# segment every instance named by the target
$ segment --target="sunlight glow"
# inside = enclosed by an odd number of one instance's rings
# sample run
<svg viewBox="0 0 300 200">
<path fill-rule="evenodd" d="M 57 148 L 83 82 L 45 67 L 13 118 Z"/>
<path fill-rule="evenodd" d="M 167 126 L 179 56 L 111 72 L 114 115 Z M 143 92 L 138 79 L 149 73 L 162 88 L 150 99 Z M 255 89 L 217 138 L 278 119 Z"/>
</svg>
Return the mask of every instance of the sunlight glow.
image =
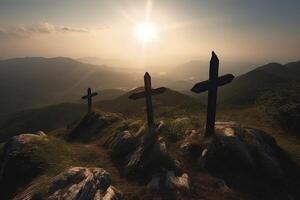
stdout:
<svg viewBox="0 0 300 200">
<path fill-rule="evenodd" d="M 148 22 L 144 22 L 144 23 L 138 25 L 135 30 L 135 34 L 138 39 L 144 44 L 145 43 L 149 43 L 155 41 L 158 37 L 158 31 L 157 27 L 152 24 Z"/>
</svg>

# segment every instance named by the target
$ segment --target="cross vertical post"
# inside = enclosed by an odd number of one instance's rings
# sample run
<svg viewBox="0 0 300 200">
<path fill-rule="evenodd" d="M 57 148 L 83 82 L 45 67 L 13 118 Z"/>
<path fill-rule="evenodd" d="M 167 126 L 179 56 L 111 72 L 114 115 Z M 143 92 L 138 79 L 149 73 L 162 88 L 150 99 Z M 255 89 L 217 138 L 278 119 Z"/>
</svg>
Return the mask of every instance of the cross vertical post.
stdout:
<svg viewBox="0 0 300 200">
<path fill-rule="evenodd" d="M 214 130 L 216 114 L 217 96 L 218 87 L 222 86 L 231 82 L 234 78 L 235 77 L 231 74 L 227 74 L 220 77 L 218 76 L 219 68 L 219 60 L 217 56 L 214 52 L 212 52 L 212 56 L 210 61 L 209 80 L 198 83 L 194 85 L 194 87 L 190 90 L 196 93 L 201 93 L 207 91 L 208 91 L 208 99 L 207 110 L 206 125 L 205 136 L 208 137 L 214 135 Z"/>
<path fill-rule="evenodd" d="M 82 99 L 87 99 L 88 101 L 88 113 L 91 113 L 92 109 L 92 97 L 96 96 L 97 95 L 99 94 L 95 92 L 93 93 L 91 92 L 91 88 L 88 88 L 87 91 L 87 95 L 83 96 Z"/>
<path fill-rule="evenodd" d="M 219 65 L 219 61 L 215 53 L 213 51 L 212 53 L 212 57 L 210 61 L 209 80 L 213 83 L 213 87 L 211 87 L 208 91 L 208 97 L 207 114 L 206 133 L 206 135 L 213 135 L 214 133 L 214 129 L 216 113 L 217 93 L 217 89 L 218 87 L 216 83 L 215 82 L 218 78 Z"/>
<path fill-rule="evenodd" d="M 155 88 L 157 89 L 152 89 L 151 82 L 151 77 L 147 71 L 144 76 L 144 91 L 143 91 L 136 93 L 131 94 L 128 98 L 131 99 L 136 100 L 141 98 L 145 98 L 146 100 L 147 119 L 148 129 L 149 127 L 149 132 L 152 134 L 154 131 L 154 117 L 153 113 L 152 96 L 155 95 L 163 93 L 167 90 L 166 89 L 165 87 Z"/>
<path fill-rule="evenodd" d="M 92 108 L 92 98 L 90 97 L 91 95 L 91 90 L 89 87 L 87 91 L 89 97 L 88 100 L 88 113 L 90 113 Z"/>
<path fill-rule="evenodd" d="M 152 132 L 154 128 L 154 120 L 153 113 L 152 100 L 152 96 L 151 92 L 152 88 L 151 83 L 151 78 L 148 72 L 146 72 L 144 76 L 144 80 L 145 94 L 146 103 L 147 115 L 148 129 L 149 127 L 150 132 Z"/>
</svg>

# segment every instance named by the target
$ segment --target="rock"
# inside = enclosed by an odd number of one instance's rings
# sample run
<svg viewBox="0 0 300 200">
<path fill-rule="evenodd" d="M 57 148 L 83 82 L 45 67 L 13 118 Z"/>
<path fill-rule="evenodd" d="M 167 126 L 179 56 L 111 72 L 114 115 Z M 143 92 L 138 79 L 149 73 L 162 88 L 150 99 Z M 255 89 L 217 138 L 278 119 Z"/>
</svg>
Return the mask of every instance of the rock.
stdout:
<svg viewBox="0 0 300 200">
<path fill-rule="evenodd" d="M 151 180 L 147 185 L 148 188 L 152 190 L 159 191 L 166 189 L 167 190 L 174 190 L 189 191 L 189 178 L 187 174 L 185 173 L 184 173 L 180 176 L 176 176 L 173 171 L 167 171 L 165 170 L 162 172 L 154 174 Z"/>
<path fill-rule="evenodd" d="M 45 161 L 38 159 L 33 154 L 38 151 L 43 145 L 47 144 L 49 140 L 47 136 L 43 134 L 21 134 L 13 137 L 5 144 L 4 149 L 2 155 L 0 167 L 0 182 L 1 192 L 5 191 L 5 193 L 0 195 L 7 198 L 14 193 L 17 188 L 23 185 L 28 183 L 31 179 L 43 173 L 47 165 Z"/>
<path fill-rule="evenodd" d="M 145 127 L 143 126 L 134 134 L 129 131 L 118 131 L 108 137 L 104 144 L 104 146 L 112 150 L 112 158 L 115 159 L 120 167 L 121 174 L 128 178 L 138 180 L 144 184 L 148 183 L 150 188 L 164 188 L 168 190 L 178 190 L 185 187 L 183 183 L 188 179 L 187 174 L 183 175 L 182 165 L 176 160 L 171 157 L 167 150 L 166 142 L 164 138 L 159 136 L 159 131 L 162 131 L 165 125 L 162 121 L 156 128 L 154 133 L 151 134 L 145 131 Z M 162 179 L 167 180 L 167 183 L 160 184 Z M 155 174 L 159 174 L 157 178 Z M 165 173 L 161 173 L 163 170 Z M 158 178 L 159 182 L 157 183 Z"/>
<path fill-rule="evenodd" d="M 187 133 L 188 135 L 181 144 L 180 146 L 180 150 L 185 156 L 194 157 L 198 157 L 204 147 L 204 142 L 203 144 L 202 138 L 199 133 L 194 130 L 189 133 Z"/>
<path fill-rule="evenodd" d="M 265 195 L 260 199 L 283 199 L 288 196 L 287 177 L 286 174 L 291 170 L 286 168 L 291 162 L 286 158 L 277 144 L 274 138 L 263 131 L 247 127 L 243 127 L 237 123 L 233 122 L 217 122 L 215 128 L 215 136 L 210 138 L 200 138 L 188 137 L 181 145 L 182 152 L 188 155 L 192 155 L 196 159 L 196 163 L 203 169 L 224 180 L 228 186 L 236 188 L 247 192 L 263 194 Z M 299 169 L 298 172 L 294 172 L 295 174 L 299 174 Z"/>
<path fill-rule="evenodd" d="M 44 132 L 40 130 L 40 131 L 37 132 L 36 135 L 45 136 L 47 136 Z"/>
<path fill-rule="evenodd" d="M 128 131 L 123 131 L 112 134 L 108 137 L 104 145 L 112 150 L 112 156 L 113 158 L 117 157 L 118 162 L 122 164 L 122 173 L 126 176 L 131 178 L 142 179 L 148 181 L 152 178 L 153 174 L 163 169 L 173 171 L 177 175 L 181 175 L 182 172 L 180 164 L 168 154 L 167 149 L 166 142 L 163 137 L 158 137 L 158 132 L 153 135 L 145 132 L 145 128 L 143 125 L 134 135 Z M 158 131 L 163 127 L 163 123 L 160 123 L 156 129 Z"/>
<path fill-rule="evenodd" d="M 123 196 L 121 192 L 111 185 L 111 178 L 110 174 L 101 168 L 92 168 L 76 167 L 68 169 L 53 178 L 50 183 L 47 187 L 45 194 L 42 195 L 43 199 L 54 200 L 60 199 L 71 200 L 121 200 Z M 15 197 L 14 200 L 18 200 L 31 199 L 36 191 L 35 192 L 33 188 L 29 188 Z"/>
<path fill-rule="evenodd" d="M 100 133 L 102 129 L 114 123 L 122 118 L 120 115 L 113 113 L 99 113 L 93 112 L 85 115 L 71 130 L 69 134 L 69 138 L 70 140 L 75 139 L 88 140 L 92 137 Z"/>
<path fill-rule="evenodd" d="M 162 157 L 166 152 L 166 147 L 165 143 L 162 138 L 161 138 L 156 141 L 154 141 L 147 143 L 142 143 L 138 146 L 136 150 L 127 156 L 127 160 L 124 162 L 126 163 L 125 168 L 125 174 L 128 176 L 134 176 L 139 175 L 144 176 L 146 175 L 151 176 L 156 169 L 159 168 L 160 163 L 159 163 Z"/>
<path fill-rule="evenodd" d="M 123 131 L 112 134 L 107 138 L 104 144 L 105 147 L 112 149 L 112 157 L 115 158 L 119 158 L 127 155 L 135 149 L 136 149 L 139 144 L 140 144 L 141 134 L 144 132 L 145 128 L 143 125 L 135 134 L 133 134 L 128 131 Z"/>
<path fill-rule="evenodd" d="M 173 171 L 167 171 L 166 176 L 166 180 L 165 184 L 168 189 L 178 189 L 186 191 L 190 190 L 189 189 L 189 178 L 187 174 L 185 173 L 178 177 L 176 177 Z"/>
</svg>

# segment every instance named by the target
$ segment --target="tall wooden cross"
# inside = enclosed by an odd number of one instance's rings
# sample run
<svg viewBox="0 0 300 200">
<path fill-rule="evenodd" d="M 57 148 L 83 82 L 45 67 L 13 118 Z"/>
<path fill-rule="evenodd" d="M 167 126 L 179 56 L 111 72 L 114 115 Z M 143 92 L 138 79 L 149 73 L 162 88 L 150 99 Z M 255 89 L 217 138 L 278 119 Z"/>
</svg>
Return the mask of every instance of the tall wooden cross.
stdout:
<svg viewBox="0 0 300 200">
<path fill-rule="evenodd" d="M 99 94 L 96 92 L 92 93 L 90 88 L 88 88 L 87 91 L 87 95 L 83 96 L 82 99 L 87 99 L 88 101 L 88 113 L 91 113 L 92 107 L 92 97 L 96 96 L 97 95 Z"/>
<path fill-rule="evenodd" d="M 127 98 L 135 100 L 137 99 L 144 98 L 146 99 L 147 119 L 149 131 L 151 134 L 154 130 L 154 119 L 153 112 L 152 99 L 152 95 L 155 95 L 163 93 L 167 90 L 166 89 L 165 87 L 161 87 L 156 89 L 152 89 L 151 84 L 151 78 L 148 72 L 146 72 L 144 76 L 144 86 L 145 90 L 141 92 L 132 94 Z"/>
<path fill-rule="evenodd" d="M 216 113 L 217 93 L 218 87 L 222 86 L 231 82 L 234 78 L 235 77 L 231 74 L 227 74 L 220 77 L 218 77 L 219 65 L 219 60 L 217 56 L 213 51 L 212 53 L 212 57 L 210 61 L 209 80 L 205 81 L 195 84 L 191 91 L 197 93 L 201 93 L 207 91 L 208 91 L 208 101 L 207 110 L 206 129 L 205 136 L 207 137 L 212 135 L 214 134 L 214 130 Z"/>
</svg>

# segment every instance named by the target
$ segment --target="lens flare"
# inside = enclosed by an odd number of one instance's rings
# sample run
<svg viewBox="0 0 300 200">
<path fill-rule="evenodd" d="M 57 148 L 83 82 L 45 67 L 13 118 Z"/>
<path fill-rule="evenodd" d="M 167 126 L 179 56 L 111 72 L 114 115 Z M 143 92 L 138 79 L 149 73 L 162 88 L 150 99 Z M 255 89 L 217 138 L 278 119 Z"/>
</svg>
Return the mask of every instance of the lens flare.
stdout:
<svg viewBox="0 0 300 200">
<path fill-rule="evenodd" d="M 136 37 L 142 42 L 145 43 L 149 43 L 155 41 L 158 37 L 158 31 L 157 27 L 152 24 L 153 23 L 146 22 L 141 24 L 140 24 L 136 27 L 135 32 Z"/>
</svg>

